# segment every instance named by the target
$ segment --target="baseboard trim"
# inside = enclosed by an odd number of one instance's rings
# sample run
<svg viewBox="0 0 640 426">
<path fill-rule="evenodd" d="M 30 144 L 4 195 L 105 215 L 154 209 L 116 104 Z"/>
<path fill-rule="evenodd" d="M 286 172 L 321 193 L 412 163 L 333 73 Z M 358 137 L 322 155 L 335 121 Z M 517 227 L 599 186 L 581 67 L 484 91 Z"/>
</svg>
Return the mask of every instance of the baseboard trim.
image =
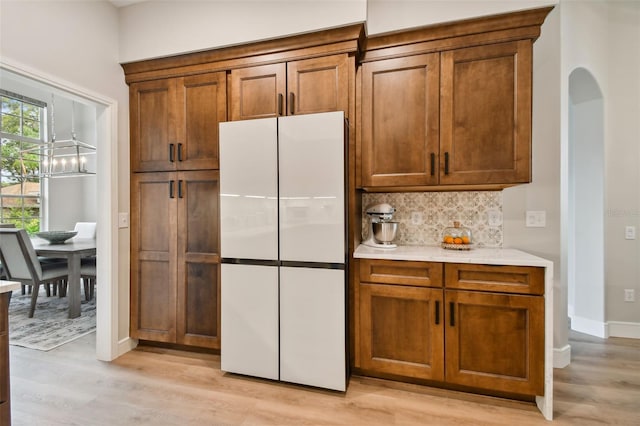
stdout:
<svg viewBox="0 0 640 426">
<path fill-rule="evenodd" d="M 609 321 L 607 324 L 607 333 L 608 337 L 620 337 L 627 338 L 640 339 L 640 323 L 627 322 L 615 321 Z"/>
<path fill-rule="evenodd" d="M 573 316 L 571 319 L 571 329 L 578 332 L 601 338 L 607 338 L 607 323 L 590 319 L 577 316 Z"/>
<path fill-rule="evenodd" d="M 118 342 L 118 357 L 136 348 L 138 344 L 138 340 L 127 337 Z"/>
<path fill-rule="evenodd" d="M 571 358 L 571 346 L 568 344 L 561 348 L 553 348 L 553 368 L 564 368 L 570 364 Z"/>
</svg>

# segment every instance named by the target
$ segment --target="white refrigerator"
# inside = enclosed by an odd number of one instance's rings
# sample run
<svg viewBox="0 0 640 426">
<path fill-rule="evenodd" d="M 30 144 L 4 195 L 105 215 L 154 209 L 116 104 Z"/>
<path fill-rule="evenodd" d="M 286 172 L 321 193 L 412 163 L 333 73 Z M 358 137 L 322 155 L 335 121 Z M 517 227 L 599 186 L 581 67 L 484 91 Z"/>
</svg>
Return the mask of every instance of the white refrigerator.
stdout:
<svg viewBox="0 0 640 426">
<path fill-rule="evenodd" d="M 346 390 L 346 290 L 345 121 L 343 112 L 325 113 L 220 123 L 220 203 L 221 225 L 221 369 L 225 371 L 342 391 Z"/>
</svg>

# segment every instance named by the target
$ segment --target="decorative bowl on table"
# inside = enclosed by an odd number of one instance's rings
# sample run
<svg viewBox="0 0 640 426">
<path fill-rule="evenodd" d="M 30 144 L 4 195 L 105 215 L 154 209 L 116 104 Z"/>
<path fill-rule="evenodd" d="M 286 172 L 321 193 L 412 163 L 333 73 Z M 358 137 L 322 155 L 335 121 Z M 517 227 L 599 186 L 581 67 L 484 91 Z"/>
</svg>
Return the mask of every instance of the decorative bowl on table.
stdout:
<svg viewBox="0 0 640 426">
<path fill-rule="evenodd" d="M 59 244 L 63 243 L 67 240 L 75 236 L 78 233 L 75 231 L 42 231 L 36 233 L 37 237 L 41 238 L 47 241 L 51 244 Z"/>
</svg>

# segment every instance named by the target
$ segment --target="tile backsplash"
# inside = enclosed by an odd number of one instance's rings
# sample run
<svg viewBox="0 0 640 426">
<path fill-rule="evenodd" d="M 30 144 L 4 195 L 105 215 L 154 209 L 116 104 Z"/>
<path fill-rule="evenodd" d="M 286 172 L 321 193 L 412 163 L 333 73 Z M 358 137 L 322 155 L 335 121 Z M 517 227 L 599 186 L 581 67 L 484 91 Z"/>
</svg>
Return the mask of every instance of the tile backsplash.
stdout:
<svg viewBox="0 0 640 426">
<path fill-rule="evenodd" d="M 364 193 L 362 201 L 363 211 L 363 237 L 367 236 L 369 226 L 368 217 L 364 212 L 369 205 L 380 203 L 387 203 L 396 208 L 393 220 L 399 222 L 398 232 L 394 243 L 402 245 L 436 245 L 440 243 L 443 229 L 452 225 L 457 219 L 462 225 L 471 229 L 474 243 L 479 247 L 502 247 L 503 241 L 502 210 L 503 200 L 501 191 L 466 191 L 459 192 L 386 193 Z M 497 220 L 490 224 L 489 216 Z"/>
</svg>

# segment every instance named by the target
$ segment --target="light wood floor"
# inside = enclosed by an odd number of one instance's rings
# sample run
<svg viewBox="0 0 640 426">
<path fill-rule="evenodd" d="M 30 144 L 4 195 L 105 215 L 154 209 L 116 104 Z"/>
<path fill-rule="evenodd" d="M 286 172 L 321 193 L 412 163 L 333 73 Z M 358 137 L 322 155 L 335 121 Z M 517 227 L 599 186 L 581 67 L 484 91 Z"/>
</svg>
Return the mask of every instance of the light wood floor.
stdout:
<svg viewBox="0 0 640 426">
<path fill-rule="evenodd" d="M 325 391 L 220 373 L 218 356 L 151 348 L 137 349 L 110 363 L 97 361 L 94 356 L 95 336 L 90 335 L 47 353 L 11 346 L 12 409 L 14 426 L 95 425 L 181 425 L 506 425 L 536 425 L 549 424 L 532 404 L 522 403 L 360 377 L 352 377 L 346 394 Z M 569 367 L 555 371 L 555 425 L 640 425 L 640 340 L 613 338 L 604 340 L 572 333 L 572 362 Z"/>
</svg>

